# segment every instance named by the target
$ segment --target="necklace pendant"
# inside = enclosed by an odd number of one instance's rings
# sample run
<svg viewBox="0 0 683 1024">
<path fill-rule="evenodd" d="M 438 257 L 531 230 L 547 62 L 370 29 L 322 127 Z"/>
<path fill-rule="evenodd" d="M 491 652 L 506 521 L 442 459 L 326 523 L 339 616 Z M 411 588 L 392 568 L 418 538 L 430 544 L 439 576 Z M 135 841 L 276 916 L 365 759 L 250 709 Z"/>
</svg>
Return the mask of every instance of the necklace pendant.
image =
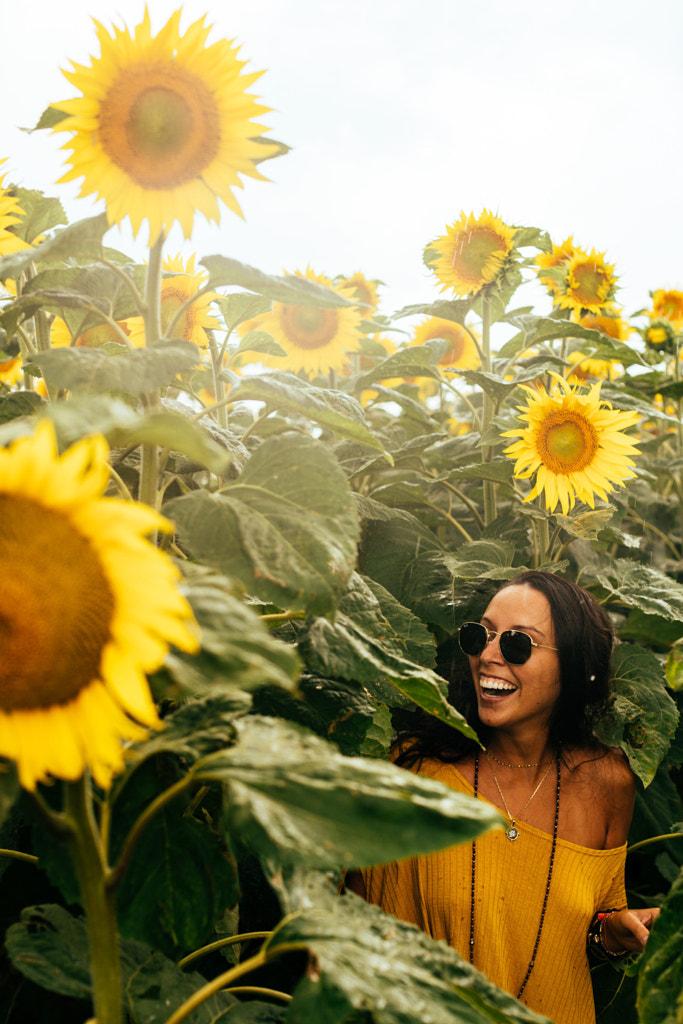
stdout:
<svg viewBox="0 0 683 1024">
<path fill-rule="evenodd" d="M 518 838 L 520 834 L 518 829 L 514 825 L 510 825 L 512 826 L 506 830 L 506 836 L 510 842 L 514 842 Z"/>
</svg>

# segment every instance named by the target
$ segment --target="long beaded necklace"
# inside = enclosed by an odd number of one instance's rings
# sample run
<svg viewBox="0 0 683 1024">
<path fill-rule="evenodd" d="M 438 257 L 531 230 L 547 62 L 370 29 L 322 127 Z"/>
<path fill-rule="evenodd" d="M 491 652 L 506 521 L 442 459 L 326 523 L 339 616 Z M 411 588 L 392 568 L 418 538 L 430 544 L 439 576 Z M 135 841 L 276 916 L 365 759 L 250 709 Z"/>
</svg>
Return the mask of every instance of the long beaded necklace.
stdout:
<svg viewBox="0 0 683 1024">
<path fill-rule="evenodd" d="M 558 835 L 561 776 L 561 764 L 558 756 L 556 763 L 557 774 L 554 825 L 549 867 L 539 925 L 527 971 L 516 998 L 520 1000 L 534 967 L 546 913 L 552 876 Z M 476 867 L 476 843 L 472 842 L 471 876 L 470 926 L 469 949 L 469 963 L 474 964 L 474 922 Z M 474 773 L 474 797 L 478 797 L 479 759 L 478 751 L 475 756 Z"/>
<path fill-rule="evenodd" d="M 491 773 L 510 823 L 510 827 L 506 831 L 507 838 L 512 842 L 516 840 L 520 834 L 516 826 L 516 819 L 511 814 L 491 762 L 491 758 L 487 752 L 486 754 Z M 517 817 L 521 818 L 524 812 L 539 791 L 550 771 L 549 766 L 541 779 L 522 808 L 518 813 Z"/>
</svg>

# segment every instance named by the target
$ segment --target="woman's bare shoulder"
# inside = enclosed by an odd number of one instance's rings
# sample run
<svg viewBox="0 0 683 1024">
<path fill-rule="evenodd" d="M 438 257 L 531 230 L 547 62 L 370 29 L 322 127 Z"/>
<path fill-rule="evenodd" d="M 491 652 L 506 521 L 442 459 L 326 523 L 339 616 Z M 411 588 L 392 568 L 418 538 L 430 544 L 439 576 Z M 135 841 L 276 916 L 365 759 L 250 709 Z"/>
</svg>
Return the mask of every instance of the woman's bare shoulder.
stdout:
<svg viewBox="0 0 683 1024">
<path fill-rule="evenodd" d="M 606 847 L 620 846 L 626 841 L 633 813 L 636 790 L 636 779 L 621 748 L 604 747 L 596 749 L 575 749 L 565 753 L 564 761 L 568 768 L 569 778 L 592 804 L 596 811 L 601 807 L 608 825 Z"/>
</svg>

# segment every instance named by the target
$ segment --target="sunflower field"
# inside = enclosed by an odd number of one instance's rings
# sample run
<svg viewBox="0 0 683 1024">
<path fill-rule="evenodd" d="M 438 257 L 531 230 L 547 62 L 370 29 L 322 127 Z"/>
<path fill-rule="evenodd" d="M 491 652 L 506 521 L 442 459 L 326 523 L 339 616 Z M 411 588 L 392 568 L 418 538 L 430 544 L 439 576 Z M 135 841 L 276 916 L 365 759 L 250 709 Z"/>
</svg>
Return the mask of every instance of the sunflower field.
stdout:
<svg viewBox="0 0 683 1024">
<path fill-rule="evenodd" d="M 222 204 L 239 213 L 233 189 L 288 150 L 259 121 L 267 113 L 232 43 L 211 40 L 204 18 L 181 32 L 179 10 L 155 36 L 146 13 L 135 29 L 95 27 L 100 54 L 64 73 L 76 94 L 45 109 L 37 128 L 65 137 L 65 177 L 104 202 L 105 212 L 68 224 L 60 199 L 0 180 L 0 884 L 4 944 L 0 970 L 0 1023 L 188 1024 L 538 1022 L 544 1020 L 490 983 L 452 949 L 339 889 L 344 870 L 412 856 L 470 840 L 501 821 L 491 807 L 389 763 L 394 728 L 425 712 L 466 733 L 470 728 L 448 698 L 460 622 L 478 619 L 496 588 L 525 567 L 567 574 L 596 596 L 618 629 L 614 697 L 594 727 L 603 743 L 621 747 L 640 783 L 626 866 L 630 905 L 663 907 L 644 954 L 626 965 L 601 964 L 592 973 L 600 1024 L 657 1024 L 679 1020 L 683 989 L 683 737 L 678 723 L 683 679 L 683 292 L 653 289 L 651 307 L 627 315 L 617 303 L 618 277 L 603 253 L 483 211 L 459 214 L 425 241 L 424 262 L 434 276 L 434 302 L 383 311 L 380 284 L 351 267 L 272 274 L 222 255 L 169 254 L 166 235 L 176 222 L 190 240 L 196 212 L 218 222 Z M 135 234 L 149 230 L 148 256 L 140 263 L 107 244 L 107 232 L 128 217 Z M 548 293 L 542 309 L 515 304 L 518 288 L 533 279 Z"/>
</svg>

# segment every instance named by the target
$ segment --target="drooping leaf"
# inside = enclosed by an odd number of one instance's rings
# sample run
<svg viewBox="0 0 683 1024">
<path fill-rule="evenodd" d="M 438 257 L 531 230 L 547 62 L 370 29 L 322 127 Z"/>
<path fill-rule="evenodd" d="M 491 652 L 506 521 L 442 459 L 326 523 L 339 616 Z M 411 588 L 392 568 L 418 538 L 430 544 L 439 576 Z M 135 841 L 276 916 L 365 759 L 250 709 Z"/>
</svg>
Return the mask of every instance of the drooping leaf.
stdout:
<svg viewBox="0 0 683 1024">
<path fill-rule="evenodd" d="M 19 237 L 29 244 L 34 243 L 39 236 L 55 227 L 68 223 L 62 204 L 57 198 L 46 196 L 40 191 L 15 187 L 13 191 L 16 197 L 23 216 L 20 222 L 14 226 L 14 230 Z"/>
<path fill-rule="evenodd" d="M 661 906 L 661 915 L 655 922 L 640 961 L 637 1001 L 640 1024 L 679 1024 L 683 1016 L 683 869 Z"/>
<path fill-rule="evenodd" d="M 55 386 L 65 389 L 86 389 L 97 392 L 116 391 L 138 394 L 150 391 L 169 383 L 182 371 L 188 370 L 198 362 L 200 357 L 196 346 L 180 341 L 130 352 L 122 348 L 120 354 L 100 349 L 76 348 L 55 349 L 39 353 L 32 357 L 32 361 Z"/>
<path fill-rule="evenodd" d="M 238 353 L 255 352 L 260 354 L 273 355 L 280 357 L 284 357 L 287 353 L 285 351 L 268 332 L 261 330 L 251 330 L 244 335 L 241 340 L 237 350 Z"/>
<path fill-rule="evenodd" d="M 181 543 L 200 561 L 241 580 L 248 591 L 280 607 L 306 610 L 312 614 L 328 614 L 336 607 L 355 564 L 358 523 L 354 503 L 346 480 L 332 455 L 322 444 L 300 434 L 289 434 L 267 440 L 254 452 L 237 482 L 226 486 L 220 495 L 197 491 L 169 502 L 165 509 L 178 525 Z"/>
<path fill-rule="evenodd" d="M 393 318 L 397 319 L 415 315 L 424 315 L 436 317 L 463 325 L 466 317 L 472 308 L 473 302 L 470 298 L 459 300 L 440 300 L 427 304 L 414 304 L 402 308 L 395 313 Z"/>
<path fill-rule="evenodd" d="M 235 746 L 204 759 L 195 778 L 224 782 L 228 788 L 225 812 L 229 834 L 239 836 L 254 852 L 279 864 L 299 864 L 322 868 L 358 866 L 401 858 L 469 840 L 502 822 L 497 812 L 489 805 L 462 794 L 437 781 L 410 773 L 383 761 L 344 757 L 335 748 L 306 729 L 274 719 L 249 716 L 235 723 L 240 737 Z"/>
<path fill-rule="evenodd" d="M 300 663 L 295 649 L 272 635 L 253 609 L 244 603 L 240 587 L 233 581 L 209 573 L 193 573 L 186 581 L 184 592 L 191 605 L 201 630 L 201 648 L 198 654 L 188 655 L 175 651 L 168 655 L 159 684 L 167 696 L 200 696 L 221 693 L 231 695 L 240 690 L 251 690 L 256 686 L 275 685 L 291 690 L 298 675 Z"/>
<path fill-rule="evenodd" d="M 47 261 L 57 261 L 63 259 L 98 259 L 102 253 L 102 239 L 109 227 L 107 215 L 104 213 L 99 215 L 77 222 L 55 233 L 53 237 L 32 248 L 0 257 L 0 280 L 5 280 L 9 277 L 16 277 L 28 269 L 32 263 L 39 265 Z"/>
<path fill-rule="evenodd" d="M 231 391 L 230 397 L 232 401 L 253 401 L 264 402 L 267 407 L 310 420 L 323 426 L 341 437 L 349 438 L 357 443 L 383 452 L 384 448 L 379 439 L 371 433 L 366 423 L 362 407 L 354 398 L 339 391 L 315 387 L 295 375 L 275 371 L 266 375 L 242 378 L 239 386 Z"/>
<path fill-rule="evenodd" d="M 520 572 L 522 567 L 513 565 L 517 552 L 514 545 L 503 541 L 483 540 L 464 544 L 457 548 L 453 554 L 444 553 L 444 563 L 455 578 L 472 580 L 479 579 L 508 580 Z"/>
<path fill-rule="evenodd" d="M 441 375 L 437 366 L 438 361 L 448 349 L 448 342 L 440 339 L 436 339 L 419 346 L 406 346 L 377 363 L 375 367 L 359 376 L 355 383 L 356 390 L 369 389 L 375 382 L 398 377 L 408 378 L 425 377 L 440 381 Z"/>
<path fill-rule="evenodd" d="M 624 751 L 634 772 L 647 786 L 655 776 L 657 768 L 667 751 L 679 719 L 678 709 L 666 690 L 662 666 L 656 657 L 650 652 L 632 644 L 621 644 L 616 648 L 613 660 L 613 676 L 614 694 L 607 711 L 594 719 L 595 730 L 599 740 L 609 746 L 620 746 Z"/>
<path fill-rule="evenodd" d="M 610 596 L 630 607 L 637 608 L 646 613 L 661 616 L 667 619 L 683 620 L 683 586 L 654 568 L 628 559 L 618 558 L 595 570 L 591 573 Z"/>
<path fill-rule="evenodd" d="M 385 914 L 380 909 L 350 895 L 337 900 L 334 906 L 290 914 L 267 941 L 266 948 L 270 955 L 290 944 L 305 944 L 314 955 L 316 967 L 297 987 L 287 1017 L 289 1024 L 309 1024 L 313 1021 L 337 1024 L 358 1020 L 381 1024 L 411 1024 L 428 1021 L 432 1024 L 548 1024 L 547 1019 L 538 1015 L 496 987 L 445 943 L 435 941 L 418 929 Z"/>
<path fill-rule="evenodd" d="M 272 276 L 236 260 L 220 255 L 211 255 L 203 258 L 200 263 L 208 269 L 210 276 L 208 284 L 210 288 L 225 286 L 238 286 L 261 295 L 271 300 L 292 305 L 308 305 L 325 308 L 349 307 L 355 304 L 332 289 L 308 278 L 296 275 Z"/>
<path fill-rule="evenodd" d="M 19 391 L 0 397 L 0 424 L 7 423 L 22 416 L 31 416 L 46 404 L 44 399 L 32 391 Z"/>
</svg>

